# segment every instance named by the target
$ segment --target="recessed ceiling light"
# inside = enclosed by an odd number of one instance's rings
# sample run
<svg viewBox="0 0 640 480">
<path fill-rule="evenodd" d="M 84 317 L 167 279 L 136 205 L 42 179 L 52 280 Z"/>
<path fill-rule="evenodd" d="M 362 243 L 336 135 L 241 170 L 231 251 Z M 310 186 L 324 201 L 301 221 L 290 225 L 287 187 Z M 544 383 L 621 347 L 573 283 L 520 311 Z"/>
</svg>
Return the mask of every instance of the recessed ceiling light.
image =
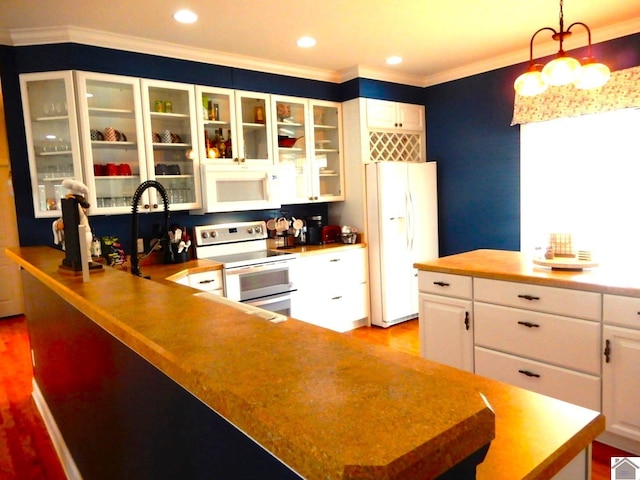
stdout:
<svg viewBox="0 0 640 480">
<path fill-rule="evenodd" d="M 197 14 L 187 9 L 183 9 L 178 11 L 173 14 L 173 18 L 177 21 L 181 23 L 194 23 L 198 18 Z"/>
<path fill-rule="evenodd" d="M 386 59 L 386 63 L 390 65 L 394 65 L 399 64 L 403 62 L 403 58 L 399 56 L 391 56 Z"/>
<path fill-rule="evenodd" d="M 302 48 L 308 48 L 312 47 L 316 45 L 316 40 L 313 38 L 309 36 L 303 36 L 297 40 L 297 45 Z"/>
</svg>

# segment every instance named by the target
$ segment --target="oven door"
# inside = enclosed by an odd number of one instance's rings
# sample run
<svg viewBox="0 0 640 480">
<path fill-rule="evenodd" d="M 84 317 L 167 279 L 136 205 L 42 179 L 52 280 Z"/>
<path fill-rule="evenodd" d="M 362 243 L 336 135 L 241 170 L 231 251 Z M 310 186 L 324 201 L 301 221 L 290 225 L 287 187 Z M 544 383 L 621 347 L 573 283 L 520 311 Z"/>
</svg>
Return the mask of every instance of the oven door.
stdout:
<svg viewBox="0 0 640 480">
<path fill-rule="evenodd" d="M 278 179 L 276 174 L 272 169 L 256 167 L 247 168 L 232 166 L 226 167 L 222 166 L 202 165 L 204 184 L 204 199 L 203 203 L 205 212 L 222 212 L 276 208 L 280 207 L 278 192 Z"/>
<path fill-rule="evenodd" d="M 294 291 L 295 287 L 291 279 L 290 264 L 290 260 L 286 260 L 262 264 L 241 267 L 225 268 L 223 272 L 225 291 L 225 297 L 232 300 L 244 302 Z"/>
<path fill-rule="evenodd" d="M 297 292 L 289 292 L 285 294 L 252 300 L 247 301 L 243 303 L 276 313 L 291 317 L 291 306 L 292 298 Z"/>
</svg>

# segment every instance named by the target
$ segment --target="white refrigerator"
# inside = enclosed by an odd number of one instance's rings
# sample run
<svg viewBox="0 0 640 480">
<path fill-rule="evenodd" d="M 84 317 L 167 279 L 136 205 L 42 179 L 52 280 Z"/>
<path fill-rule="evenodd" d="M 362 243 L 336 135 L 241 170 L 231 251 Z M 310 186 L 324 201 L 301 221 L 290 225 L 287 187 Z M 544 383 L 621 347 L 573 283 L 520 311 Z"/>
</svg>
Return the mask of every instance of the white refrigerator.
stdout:
<svg viewBox="0 0 640 480">
<path fill-rule="evenodd" d="M 418 287 L 417 270 L 413 268 L 413 263 L 438 258 L 437 186 L 435 162 L 378 162 L 366 164 L 367 240 L 369 249 L 371 324 L 386 327 L 417 317 L 418 313 Z"/>
</svg>

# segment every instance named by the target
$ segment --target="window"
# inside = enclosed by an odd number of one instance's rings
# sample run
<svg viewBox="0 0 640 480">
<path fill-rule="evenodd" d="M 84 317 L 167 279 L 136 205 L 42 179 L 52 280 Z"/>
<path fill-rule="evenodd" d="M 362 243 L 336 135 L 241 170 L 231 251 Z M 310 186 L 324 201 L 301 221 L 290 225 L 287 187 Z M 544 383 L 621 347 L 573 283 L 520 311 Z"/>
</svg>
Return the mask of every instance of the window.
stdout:
<svg viewBox="0 0 640 480">
<path fill-rule="evenodd" d="M 628 109 L 613 112 L 521 125 L 521 251 L 532 254 L 536 247 L 547 247 L 550 233 L 572 233 L 576 249 L 592 251 L 596 261 L 603 263 L 626 261 L 640 252 L 640 109 Z"/>
</svg>

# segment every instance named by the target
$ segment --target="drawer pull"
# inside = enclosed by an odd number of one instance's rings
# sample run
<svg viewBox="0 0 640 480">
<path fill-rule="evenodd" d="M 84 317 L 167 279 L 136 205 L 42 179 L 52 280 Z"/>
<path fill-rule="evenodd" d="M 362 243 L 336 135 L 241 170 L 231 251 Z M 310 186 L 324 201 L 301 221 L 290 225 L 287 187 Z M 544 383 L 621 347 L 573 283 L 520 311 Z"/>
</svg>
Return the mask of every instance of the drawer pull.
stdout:
<svg viewBox="0 0 640 480">
<path fill-rule="evenodd" d="M 468 331 L 470 328 L 469 312 L 465 312 L 465 321 L 464 319 L 465 329 Z"/>
<path fill-rule="evenodd" d="M 445 282 L 439 281 L 434 281 L 433 283 L 436 285 L 443 287 L 447 287 L 451 285 L 450 284 Z"/>
<path fill-rule="evenodd" d="M 533 377 L 540 378 L 540 375 L 535 373 L 533 373 L 527 370 L 518 370 L 518 372 L 525 375 L 529 377 Z"/>
<path fill-rule="evenodd" d="M 539 328 L 540 326 L 540 325 L 526 321 L 518 321 L 517 323 L 520 325 L 527 326 L 525 327 L 532 328 Z"/>
<path fill-rule="evenodd" d="M 336 296 L 331 298 L 333 299 L 331 300 L 338 300 L 342 298 L 342 296 Z"/>
<path fill-rule="evenodd" d="M 210 283 L 215 282 L 215 279 L 209 279 L 205 280 L 202 280 L 197 283 L 201 284 L 206 284 Z"/>
<path fill-rule="evenodd" d="M 611 341 L 607 340 L 605 342 L 605 348 L 603 352 L 604 355 L 606 360 L 605 359 L 606 363 L 610 363 L 610 359 L 611 349 L 610 342 Z"/>
<path fill-rule="evenodd" d="M 533 296 L 531 295 L 518 295 L 518 298 L 521 298 L 530 301 L 536 300 L 540 300 L 540 297 Z"/>
<path fill-rule="evenodd" d="M 339 259 L 330 259 L 329 262 L 338 262 L 341 260 Z"/>
</svg>

